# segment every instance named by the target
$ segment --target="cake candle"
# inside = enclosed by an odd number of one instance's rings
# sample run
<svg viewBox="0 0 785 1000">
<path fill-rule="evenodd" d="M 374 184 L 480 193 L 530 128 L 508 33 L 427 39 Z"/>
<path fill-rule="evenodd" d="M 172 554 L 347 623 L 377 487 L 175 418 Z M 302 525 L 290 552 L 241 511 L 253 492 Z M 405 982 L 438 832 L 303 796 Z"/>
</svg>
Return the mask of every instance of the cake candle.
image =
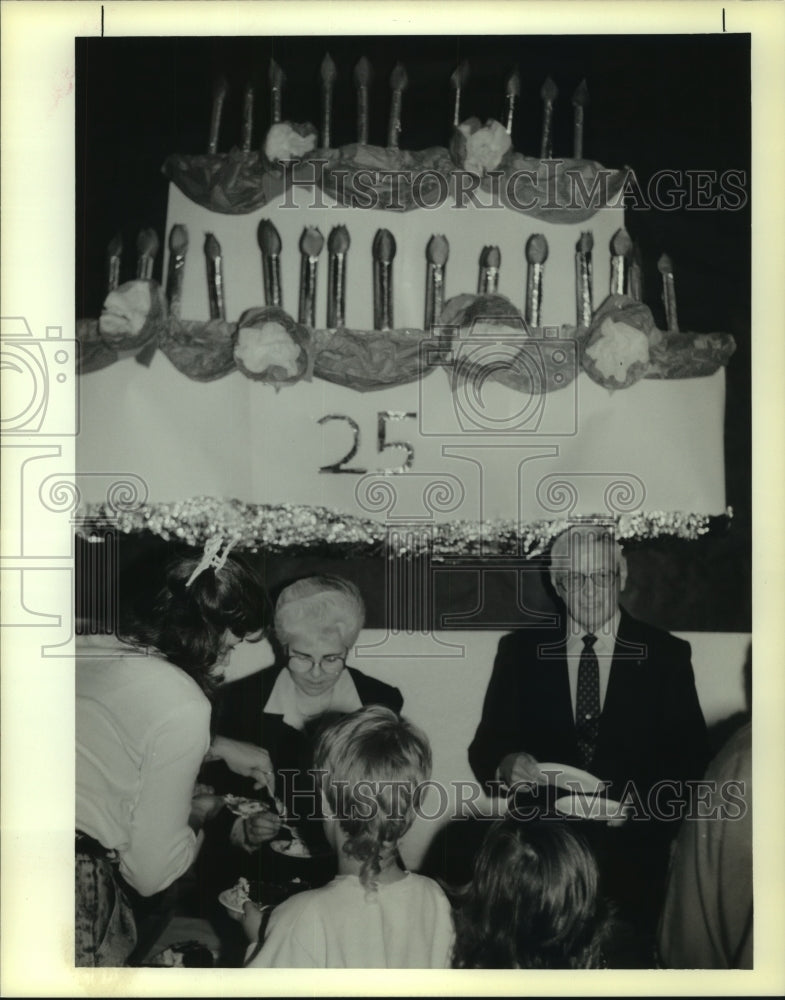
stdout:
<svg viewBox="0 0 785 1000">
<path fill-rule="evenodd" d="M 460 122 L 460 113 L 461 91 L 467 80 L 469 68 L 467 63 L 464 59 L 451 75 L 450 82 L 454 92 L 453 125 L 457 127 Z"/>
<path fill-rule="evenodd" d="M 590 231 L 582 232 L 576 248 L 576 301 L 577 325 L 588 329 L 591 324 L 593 309 L 593 269 L 592 260 L 593 236 Z"/>
<path fill-rule="evenodd" d="M 121 234 L 117 234 L 112 238 L 107 247 L 107 292 L 110 292 L 117 288 L 120 282 L 120 270 L 123 246 Z"/>
<path fill-rule="evenodd" d="M 208 233 L 205 240 L 204 249 L 206 264 L 210 319 L 225 319 L 225 308 L 223 270 L 223 259 L 220 244 L 212 233 Z"/>
<path fill-rule="evenodd" d="M 255 97 L 254 89 L 249 83 L 244 90 L 242 129 L 242 150 L 247 153 L 250 152 L 252 145 L 253 121 Z"/>
<path fill-rule="evenodd" d="M 629 263 L 626 287 L 627 295 L 639 303 L 643 300 L 642 281 L 642 264 L 639 244 L 635 241 Z"/>
<path fill-rule="evenodd" d="M 584 78 L 575 90 L 572 100 L 574 111 L 573 148 L 573 158 L 582 160 L 583 154 L 584 120 L 584 110 L 589 101 L 588 89 Z"/>
<path fill-rule="evenodd" d="M 388 147 L 397 148 L 398 144 L 398 136 L 402 128 L 401 121 L 402 95 L 408 83 L 408 78 L 403 64 L 397 63 L 390 77 L 390 85 L 392 92 L 389 121 L 388 136 Z"/>
<path fill-rule="evenodd" d="M 548 256 L 548 246 L 546 238 L 541 234 L 534 234 L 528 239 L 525 250 L 527 265 L 527 284 L 525 308 L 525 319 L 532 327 L 540 327 L 542 323 L 542 308 L 544 264 Z"/>
<path fill-rule="evenodd" d="M 323 122 L 322 123 L 322 148 L 330 148 L 331 140 L 331 126 L 333 91 L 334 84 L 337 74 L 336 67 L 328 52 L 324 58 L 321 65 Z"/>
<path fill-rule="evenodd" d="M 386 229 L 379 229 L 376 234 L 372 245 L 373 267 L 373 302 L 374 330 L 388 330 L 393 328 L 393 261 L 396 251 L 396 244 L 392 233 Z"/>
<path fill-rule="evenodd" d="M 309 226 L 304 229 L 300 242 L 301 262 L 301 272 L 298 321 L 313 328 L 316 324 L 315 317 L 318 258 L 323 248 L 324 241 L 321 233 L 318 228 Z"/>
<path fill-rule="evenodd" d="M 540 94 L 543 104 L 543 116 L 541 146 L 541 159 L 549 159 L 552 155 L 552 123 L 553 107 L 558 94 L 558 87 L 549 75 L 541 88 Z"/>
<path fill-rule="evenodd" d="M 368 144 L 369 98 L 369 90 L 372 73 L 369 61 L 363 55 L 355 66 L 354 75 L 354 80 L 357 90 L 357 143 L 362 144 Z"/>
<path fill-rule="evenodd" d="M 166 292 L 170 315 L 180 318 L 181 313 L 182 293 L 185 263 L 189 242 L 188 231 L 184 225 L 177 224 L 172 227 L 169 237 L 169 256 Z"/>
<path fill-rule="evenodd" d="M 271 94 L 271 119 L 273 124 L 280 123 L 282 119 L 282 92 L 285 79 L 285 75 L 283 70 L 271 56 L 269 70 L 269 79 Z"/>
<path fill-rule="evenodd" d="M 658 269 L 662 275 L 663 281 L 663 300 L 665 309 L 667 329 L 671 332 L 679 332 L 676 305 L 675 286 L 672 261 L 667 254 L 662 254 L 658 261 Z"/>
<path fill-rule="evenodd" d="M 208 154 L 216 154 L 218 145 L 218 140 L 224 103 L 228 88 L 225 78 L 220 76 L 214 84 L 208 144 Z"/>
<path fill-rule="evenodd" d="M 350 239 L 347 228 L 341 225 L 333 228 L 328 238 L 328 288 L 327 311 L 327 327 L 331 329 L 346 326 L 345 301 L 347 253 L 350 246 Z"/>
<path fill-rule="evenodd" d="M 621 228 L 614 235 L 611 242 L 611 270 L 610 293 L 614 294 L 623 295 L 625 287 L 625 259 L 632 249 L 632 242 L 625 229 Z"/>
<path fill-rule="evenodd" d="M 138 254 L 137 267 L 137 279 L 148 280 L 152 278 L 154 262 L 159 248 L 159 239 L 154 229 L 148 228 L 140 231 L 137 240 L 137 250 Z"/>
<path fill-rule="evenodd" d="M 282 307 L 282 296 L 280 272 L 280 254 L 282 245 L 280 236 L 274 224 L 269 219 L 263 219 L 258 226 L 257 239 L 262 255 L 262 267 L 265 301 L 266 305 Z"/>
<path fill-rule="evenodd" d="M 478 287 L 478 294 L 495 294 L 497 290 L 501 260 L 501 254 L 498 246 L 485 246 L 481 252 Z"/>
<path fill-rule="evenodd" d="M 445 268 L 449 255 L 449 243 L 444 235 L 433 235 L 426 246 L 426 257 L 427 265 L 424 328 L 427 332 L 434 324 L 439 322 L 444 305 L 445 287 Z"/>
<path fill-rule="evenodd" d="M 520 93 L 520 77 L 517 68 L 510 76 L 507 81 L 506 87 L 507 105 L 507 119 L 506 132 L 510 135 L 512 134 L 513 122 L 516 101 Z"/>
</svg>

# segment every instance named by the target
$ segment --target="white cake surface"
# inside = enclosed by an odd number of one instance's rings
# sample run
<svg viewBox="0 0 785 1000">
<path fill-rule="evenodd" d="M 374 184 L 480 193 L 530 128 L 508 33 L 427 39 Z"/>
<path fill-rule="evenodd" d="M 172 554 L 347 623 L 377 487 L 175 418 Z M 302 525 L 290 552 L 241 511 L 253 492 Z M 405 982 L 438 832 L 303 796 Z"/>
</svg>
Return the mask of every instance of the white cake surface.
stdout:
<svg viewBox="0 0 785 1000">
<path fill-rule="evenodd" d="M 346 326 L 357 329 L 373 329 L 373 274 L 372 243 L 378 229 L 387 228 L 397 241 L 393 268 L 393 326 L 420 329 L 424 326 L 426 246 L 433 234 L 444 234 L 450 245 L 445 281 L 446 297 L 478 291 L 479 259 L 485 245 L 499 246 L 501 257 L 498 291 L 523 311 L 527 277 L 526 242 L 536 232 L 546 236 L 549 252 L 544 267 L 541 325 L 576 324 L 575 255 L 581 232 L 593 232 L 593 284 L 595 309 L 610 291 L 610 241 L 625 222 L 622 207 L 605 207 L 586 220 L 575 224 L 545 222 L 507 207 L 474 206 L 455 207 L 450 199 L 434 209 L 421 208 L 405 211 L 343 207 L 321 191 L 298 186 L 255 211 L 241 216 L 215 213 L 194 203 L 174 185 L 170 183 L 166 230 L 167 236 L 176 223 L 187 226 L 190 243 L 185 265 L 181 314 L 184 319 L 206 320 L 209 314 L 204 243 L 207 233 L 213 233 L 222 248 L 226 320 L 236 321 L 247 308 L 265 305 L 261 256 L 256 234 L 260 220 L 271 219 L 282 240 L 280 259 L 283 309 L 297 319 L 300 275 L 300 240 L 305 226 L 317 226 L 326 241 L 317 266 L 316 327 L 326 327 L 328 236 L 334 226 L 345 225 L 352 240 L 347 259 Z M 163 274 L 167 273 L 168 249 Z"/>
<path fill-rule="evenodd" d="M 719 515 L 725 511 L 723 435 L 725 369 L 707 377 L 677 380 L 646 380 L 611 394 L 582 373 L 566 389 L 532 398 L 490 381 L 482 389 L 487 405 L 468 395 L 453 394 L 447 374 L 439 369 L 419 382 L 365 394 L 316 379 L 277 390 L 235 372 L 212 383 L 198 383 L 181 374 L 159 350 L 148 368 L 129 358 L 80 379 L 81 428 L 77 442 L 78 483 L 84 502 L 105 502 L 108 484 L 130 473 L 145 481 L 149 502 L 169 502 L 203 495 L 255 502 L 327 506 L 343 513 L 385 521 L 418 519 L 424 522 L 510 518 L 525 521 L 616 511 L 677 511 Z M 390 446 L 380 453 L 378 435 L 380 413 L 388 442 L 406 441 L 414 451 L 411 467 L 403 474 L 390 473 L 406 461 L 406 448 Z M 320 472 L 321 467 L 338 463 L 355 442 L 348 416 L 360 427 L 358 452 L 346 463 L 348 473 Z M 417 414 L 397 419 L 389 414 Z"/>
</svg>

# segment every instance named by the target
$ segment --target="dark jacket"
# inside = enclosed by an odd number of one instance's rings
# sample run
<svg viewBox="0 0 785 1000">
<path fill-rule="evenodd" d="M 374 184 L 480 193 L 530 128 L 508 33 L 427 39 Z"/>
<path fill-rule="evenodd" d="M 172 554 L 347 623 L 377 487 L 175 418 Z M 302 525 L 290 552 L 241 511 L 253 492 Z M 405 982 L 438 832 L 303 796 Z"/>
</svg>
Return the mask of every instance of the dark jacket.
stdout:
<svg viewBox="0 0 785 1000">
<path fill-rule="evenodd" d="M 600 721 L 598 745 L 591 773 L 612 783 L 612 793 L 620 794 L 627 781 L 634 781 L 639 792 L 645 796 L 656 782 L 666 779 L 677 781 L 701 778 L 709 756 L 706 727 L 697 696 L 688 643 L 622 612 L 606 695 Z M 555 762 L 581 767 L 571 702 L 563 628 L 518 630 L 501 638 L 477 733 L 469 749 L 469 760 L 478 779 L 485 784 L 493 780 L 498 763 L 509 753 L 526 751 L 542 762 Z"/>
</svg>

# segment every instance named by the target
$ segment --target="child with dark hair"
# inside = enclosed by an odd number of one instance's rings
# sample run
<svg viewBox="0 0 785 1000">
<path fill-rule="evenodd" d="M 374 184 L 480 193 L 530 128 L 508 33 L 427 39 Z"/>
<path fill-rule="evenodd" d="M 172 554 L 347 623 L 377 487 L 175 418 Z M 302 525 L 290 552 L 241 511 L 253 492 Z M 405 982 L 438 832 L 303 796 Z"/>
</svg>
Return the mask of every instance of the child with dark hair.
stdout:
<svg viewBox="0 0 785 1000">
<path fill-rule="evenodd" d="M 411 825 L 431 768 L 431 750 L 425 736 L 390 710 L 381 706 L 370 706 L 336 720 L 322 731 L 315 748 L 314 771 L 321 791 L 326 837 L 338 856 L 338 876 L 326 886 L 294 896 L 273 911 L 261 949 L 245 963 L 250 966 L 275 967 L 443 968 L 449 965 L 453 935 L 449 900 L 435 881 L 401 869 L 397 845 Z M 243 922 L 250 941 L 258 940 L 261 912 L 251 903 L 246 903 Z"/>
<path fill-rule="evenodd" d="M 112 637 L 89 640 L 76 651 L 76 966 L 115 966 L 124 964 L 136 944 L 136 928 L 127 885 L 142 896 L 153 896 L 183 875 L 193 861 L 202 841 L 201 826 L 223 803 L 213 795 L 193 797 L 196 778 L 204 757 L 221 755 L 233 769 L 248 774 L 256 757 L 247 746 L 218 738 L 211 745 L 209 693 L 219 681 L 223 662 L 234 645 L 263 631 L 267 624 L 264 589 L 253 569 L 218 540 L 207 547 L 201 559 L 192 552 L 138 568 L 120 583 L 126 599 L 119 641 Z"/>
<path fill-rule="evenodd" d="M 491 827 L 476 858 L 473 879 L 458 901 L 455 914 L 456 934 L 453 967 L 462 968 L 586 969 L 604 966 L 601 950 L 606 924 L 603 904 L 598 892 L 599 875 L 596 861 L 586 842 L 560 822 L 546 820 L 523 822 L 507 817 Z"/>
</svg>

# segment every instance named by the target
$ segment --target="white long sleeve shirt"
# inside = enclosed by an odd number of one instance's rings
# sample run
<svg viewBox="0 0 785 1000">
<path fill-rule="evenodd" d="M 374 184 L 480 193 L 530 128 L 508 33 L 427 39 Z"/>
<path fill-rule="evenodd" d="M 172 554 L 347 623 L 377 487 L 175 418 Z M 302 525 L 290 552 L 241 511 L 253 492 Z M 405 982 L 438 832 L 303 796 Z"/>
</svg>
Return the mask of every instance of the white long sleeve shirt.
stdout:
<svg viewBox="0 0 785 1000">
<path fill-rule="evenodd" d="M 185 672 L 157 656 L 138 654 L 120 645 L 98 651 L 92 646 L 91 657 L 76 657 L 76 828 L 119 853 L 121 875 L 144 897 L 164 889 L 187 870 L 195 856 L 199 841 L 188 823 L 194 783 L 210 742 L 210 703 L 198 686 Z"/>
</svg>

